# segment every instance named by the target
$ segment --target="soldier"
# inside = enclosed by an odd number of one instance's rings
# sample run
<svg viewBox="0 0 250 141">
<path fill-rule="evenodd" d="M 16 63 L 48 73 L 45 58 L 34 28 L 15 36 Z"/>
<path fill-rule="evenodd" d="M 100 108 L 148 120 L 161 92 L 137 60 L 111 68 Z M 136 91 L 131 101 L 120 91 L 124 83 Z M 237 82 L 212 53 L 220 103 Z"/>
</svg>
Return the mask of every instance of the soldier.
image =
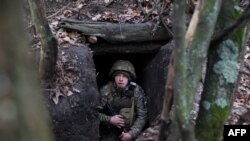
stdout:
<svg viewBox="0 0 250 141">
<path fill-rule="evenodd" d="M 120 141 L 118 140 L 126 141 L 130 141 L 135 140 L 143 129 L 145 125 L 147 120 L 147 116 L 146 99 L 144 92 L 141 87 L 134 82 L 133 81 L 136 77 L 134 66 L 128 61 L 124 60 L 119 60 L 114 63 L 110 71 L 109 76 L 112 77 L 112 81 L 109 82 L 100 89 L 101 97 L 101 111 L 99 115 L 101 123 L 100 128 L 101 141 Z"/>
</svg>

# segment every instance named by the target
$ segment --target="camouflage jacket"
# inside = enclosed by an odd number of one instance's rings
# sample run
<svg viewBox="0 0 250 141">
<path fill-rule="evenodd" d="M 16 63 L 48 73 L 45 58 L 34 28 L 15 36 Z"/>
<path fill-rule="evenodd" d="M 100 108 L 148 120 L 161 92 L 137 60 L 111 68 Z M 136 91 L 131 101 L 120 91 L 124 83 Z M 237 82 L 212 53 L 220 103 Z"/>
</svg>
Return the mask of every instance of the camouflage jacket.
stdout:
<svg viewBox="0 0 250 141">
<path fill-rule="evenodd" d="M 133 84 L 129 84 L 127 88 L 123 91 L 122 92 L 116 89 L 114 83 L 110 82 L 104 86 L 100 89 L 101 97 L 101 107 L 105 107 L 105 105 L 109 104 L 116 112 L 117 114 L 123 108 L 131 108 L 133 99 L 134 101 L 134 111 L 135 119 L 133 123 L 129 126 L 129 131 L 128 131 L 134 139 L 139 135 L 146 123 L 147 119 L 147 115 L 146 98 L 144 93 L 141 87 L 138 85 L 134 83 Z M 100 121 L 103 122 L 110 123 L 111 116 L 108 115 L 103 113 L 100 113 Z"/>
</svg>

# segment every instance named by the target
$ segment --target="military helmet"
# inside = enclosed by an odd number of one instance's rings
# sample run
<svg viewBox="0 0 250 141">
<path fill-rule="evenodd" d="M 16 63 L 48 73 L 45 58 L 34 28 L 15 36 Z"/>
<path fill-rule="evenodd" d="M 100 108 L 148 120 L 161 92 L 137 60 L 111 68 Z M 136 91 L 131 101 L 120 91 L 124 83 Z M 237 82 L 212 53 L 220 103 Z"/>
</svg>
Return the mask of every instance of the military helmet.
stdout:
<svg viewBox="0 0 250 141">
<path fill-rule="evenodd" d="M 109 73 L 109 76 L 113 76 L 116 71 L 124 71 L 128 73 L 129 73 L 130 77 L 133 79 L 137 78 L 136 77 L 135 69 L 132 63 L 128 61 L 124 60 L 119 60 L 115 62 L 112 67 Z"/>
</svg>

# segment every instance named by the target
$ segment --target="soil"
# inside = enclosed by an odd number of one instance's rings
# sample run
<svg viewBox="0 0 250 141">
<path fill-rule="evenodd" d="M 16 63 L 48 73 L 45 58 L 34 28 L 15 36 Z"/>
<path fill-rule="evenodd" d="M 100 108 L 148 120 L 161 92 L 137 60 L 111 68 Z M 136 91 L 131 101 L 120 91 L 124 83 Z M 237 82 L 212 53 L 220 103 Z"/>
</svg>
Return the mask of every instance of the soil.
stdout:
<svg viewBox="0 0 250 141">
<path fill-rule="evenodd" d="M 98 141 L 99 127 L 98 112 L 96 108 L 99 104 L 99 94 L 97 90 L 97 85 L 95 79 L 95 69 L 92 57 L 87 47 L 78 47 L 72 46 L 69 48 L 62 48 L 59 52 L 58 63 L 57 61 L 56 79 L 51 85 L 47 86 L 46 92 L 47 104 L 52 120 L 53 129 L 56 141 Z"/>
</svg>

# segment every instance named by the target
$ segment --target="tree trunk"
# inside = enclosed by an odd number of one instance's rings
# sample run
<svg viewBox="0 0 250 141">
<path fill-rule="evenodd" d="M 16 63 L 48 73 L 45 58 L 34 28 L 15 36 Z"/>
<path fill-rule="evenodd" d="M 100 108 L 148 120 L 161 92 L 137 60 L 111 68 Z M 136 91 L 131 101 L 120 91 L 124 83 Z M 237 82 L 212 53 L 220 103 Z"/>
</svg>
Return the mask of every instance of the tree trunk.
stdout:
<svg viewBox="0 0 250 141">
<path fill-rule="evenodd" d="M 171 33 L 167 32 L 169 31 L 165 29 L 166 28 L 161 26 L 157 27 L 156 31 L 153 31 L 155 25 L 151 23 L 141 23 L 137 24 L 121 23 L 114 23 L 94 22 L 85 22 L 69 20 L 64 20 L 59 24 L 59 28 L 60 27 L 81 32 L 85 35 L 91 35 L 99 37 L 104 39 L 111 43 L 124 42 L 142 42 L 147 41 L 145 42 L 156 41 L 168 41 L 173 38 L 172 37 Z"/>
<path fill-rule="evenodd" d="M 173 123 L 170 132 L 170 136 L 167 140 L 175 141 L 181 139 L 187 141 L 193 141 L 195 138 L 194 126 L 191 122 L 190 113 L 192 109 L 193 101 L 196 89 L 198 86 L 199 82 L 202 78 L 202 64 L 205 62 L 209 45 L 213 32 L 221 4 L 221 0 L 215 0 L 213 1 L 200 1 L 200 7 L 198 13 L 194 12 L 198 17 L 193 18 L 195 24 L 191 24 L 188 31 L 185 37 L 185 1 L 176 1 L 174 8 L 175 8 L 174 13 L 175 13 L 174 18 L 175 28 L 174 26 L 176 47 L 175 48 L 175 55 L 174 59 L 175 63 L 174 93 L 174 112 Z M 209 16 L 211 18 L 206 18 Z"/>
<path fill-rule="evenodd" d="M 30 7 L 32 19 L 34 25 L 37 33 L 39 36 L 41 40 L 42 47 L 41 52 L 40 62 L 39 71 L 40 72 L 42 77 L 46 79 L 52 78 L 52 77 L 54 74 L 57 57 L 57 51 L 58 53 L 57 45 L 57 41 L 53 35 L 48 24 L 46 19 L 44 16 L 42 7 L 40 3 L 40 0 L 28 0 Z"/>
<path fill-rule="evenodd" d="M 30 59 L 26 56 L 28 56 L 27 44 L 26 44 L 24 36 L 24 32 L 21 21 L 22 17 L 20 7 L 20 1 L 16 0 L 2 0 L 0 7 L 1 9 L 0 18 L 3 19 L 0 23 L 0 141 L 52 141 L 51 132 L 48 125 L 48 113 L 42 105 L 42 97 L 40 89 L 37 81 L 35 81 L 36 76 L 35 76 L 30 68 Z"/>
<path fill-rule="evenodd" d="M 197 137 L 200 141 L 207 140 L 221 141 L 222 139 L 223 128 L 227 120 L 230 109 L 231 98 L 233 93 L 234 84 L 236 83 L 238 71 L 238 57 L 240 52 L 239 48 L 240 44 L 235 41 L 236 40 L 229 39 L 220 44 L 216 50 L 211 50 L 209 53 L 208 68 L 206 77 L 205 82 L 204 92 L 202 93 L 202 97 L 200 107 L 199 115 L 197 119 L 196 133 Z"/>
<path fill-rule="evenodd" d="M 174 69 L 175 69 L 174 57 L 174 53 L 172 52 L 168 66 L 167 82 L 166 83 L 164 88 L 165 94 L 164 93 L 163 107 L 161 115 L 161 129 L 160 133 L 159 138 L 160 141 L 166 140 L 166 139 L 168 135 L 168 131 L 169 129 L 167 128 L 170 123 L 170 117 L 169 113 L 171 109 L 173 97 L 173 82 L 175 73 Z"/>
<path fill-rule="evenodd" d="M 215 36 L 216 35 L 212 41 L 211 42 L 212 46 L 211 44 L 212 47 L 214 43 L 215 45 L 220 43 L 224 40 L 230 37 L 230 36 L 241 28 L 245 26 L 249 22 L 250 18 L 250 4 L 249 4 L 244 11 L 240 17 L 238 17 L 239 15 L 237 14 L 233 15 L 233 14 L 229 17 L 224 17 L 220 16 L 220 19 L 222 20 L 218 21 L 222 23 L 217 24 L 218 26 L 215 32 Z M 231 24 L 227 26 L 224 25 L 225 21 L 230 21 L 232 19 L 236 19 L 237 17 L 237 20 L 229 22 Z M 231 5 L 227 3 L 227 4 L 230 8 L 232 6 Z M 224 8 L 225 10 L 226 13 L 228 8 Z M 232 7 L 234 10 L 235 8 Z M 224 11 L 220 12 L 223 13 L 223 12 Z M 242 10 L 237 10 L 240 11 Z"/>
<path fill-rule="evenodd" d="M 199 114 L 197 119 L 196 132 L 196 136 L 199 141 L 210 140 L 217 141 L 221 141 L 223 138 L 223 129 L 228 117 L 230 109 L 230 104 L 232 99 L 233 89 L 235 85 L 237 78 L 239 66 L 238 62 L 240 53 L 241 53 L 243 45 L 244 29 L 240 29 L 240 30 L 233 35 L 233 36 L 219 44 L 211 46 L 209 51 L 208 60 L 207 72 L 205 80 L 204 88 L 200 105 L 200 109 Z M 235 10 L 234 5 L 235 7 L 236 2 L 224 1 L 220 17 L 218 21 L 218 28 L 224 27 L 222 29 L 232 25 L 235 21 L 239 16 L 240 11 Z"/>
<path fill-rule="evenodd" d="M 185 25 L 184 25 L 186 17 L 185 14 L 185 5 L 186 7 L 185 1 L 180 1 L 178 0 L 174 2 L 174 10 L 173 21 L 175 24 L 174 28 L 173 26 L 174 33 L 175 49 L 174 47 L 173 58 L 174 60 L 171 60 L 175 63 L 176 63 L 175 56 L 176 58 L 176 54 L 177 48 L 183 48 L 184 46 Z M 167 140 L 170 141 L 176 141 L 180 139 L 180 129 L 177 123 L 178 123 L 177 120 L 173 120 L 171 126 L 170 124 L 170 129 L 169 136 L 166 136 L 166 127 L 165 130 L 161 130 L 164 128 L 164 124 L 163 125 L 161 128 L 160 138 L 161 140 L 159 141 L 165 141 L 167 137 Z M 165 92 L 164 99 L 168 99 L 166 97 L 172 94 L 168 94 L 166 90 Z M 174 101 L 174 106 L 177 100 L 175 96 L 175 92 L 173 93 Z M 162 118 L 166 118 L 166 114 L 164 114 Z M 163 106 L 167 106 L 167 103 L 164 103 Z M 165 110 L 169 108 L 163 107 L 164 111 Z M 162 113 L 166 113 L 169 111 L 165 111 Z M 171 65 L 176 67 L 176 65 L 175 64 Z M 164 121 L 163 122 L 163 123 L 167 124 Z M 176 73 L 176 69 L 175 72 L 173 73 Z M 183 57 L 183 55 L 180 56 Z M 175 77 L 174 80 L 175 82 Z M 168 85 L 167 87 L 169 87 Z"/>
</svg>

